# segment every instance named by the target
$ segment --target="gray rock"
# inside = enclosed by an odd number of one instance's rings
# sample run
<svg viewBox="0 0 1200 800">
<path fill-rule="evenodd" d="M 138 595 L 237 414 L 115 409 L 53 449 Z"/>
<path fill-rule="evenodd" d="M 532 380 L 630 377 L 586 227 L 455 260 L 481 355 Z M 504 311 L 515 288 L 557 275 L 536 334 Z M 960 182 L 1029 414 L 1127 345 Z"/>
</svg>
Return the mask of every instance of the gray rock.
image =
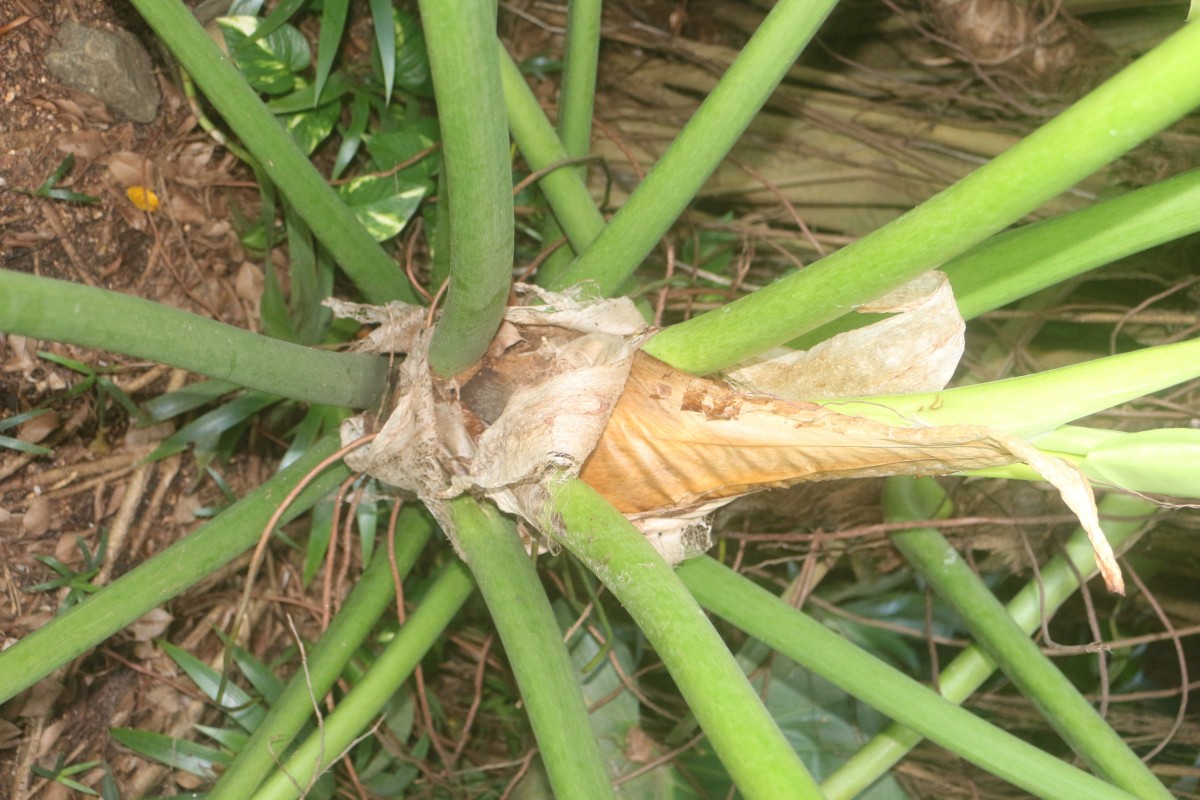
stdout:
<svg viewBox="0 0 1200 800">
<path fill-rule="evenodd" d="M 149 55 L 137 39 L 127 31 L 121 30 L 115 33 L 90 28 L 71 21 L 66 21 L 46 52 L 46 65 L 51 74 L 66 85 L 96 97 L 111 108 L 137 122 L 146 123 L 155 119 L 160 101 L 160 95 Z"/>
</svg>

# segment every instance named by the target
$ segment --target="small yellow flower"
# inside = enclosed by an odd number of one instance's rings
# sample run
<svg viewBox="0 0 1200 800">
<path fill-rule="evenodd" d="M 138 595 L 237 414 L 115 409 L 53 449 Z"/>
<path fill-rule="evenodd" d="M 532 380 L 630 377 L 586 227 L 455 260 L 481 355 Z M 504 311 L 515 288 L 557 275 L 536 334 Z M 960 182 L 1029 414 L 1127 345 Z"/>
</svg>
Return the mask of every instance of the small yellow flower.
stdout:
<svg viewBox="0 0 1200 800">
<path fill-rule="evenodd" d="M 139 209 L 144 211 L 153 212 L 158 210 L 160 203 L 158 196 L 151 190 L 145 187 L 139 186 L 133 186 L 128 188 L 126 193 L 130 201 Z"/>
</svg>

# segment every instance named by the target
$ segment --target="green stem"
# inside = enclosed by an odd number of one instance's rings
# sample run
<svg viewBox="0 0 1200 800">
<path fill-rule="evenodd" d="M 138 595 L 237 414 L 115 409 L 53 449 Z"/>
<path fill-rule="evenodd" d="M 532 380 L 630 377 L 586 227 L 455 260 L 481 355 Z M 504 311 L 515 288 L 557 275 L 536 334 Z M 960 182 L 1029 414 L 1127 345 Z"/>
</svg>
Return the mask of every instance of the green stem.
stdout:
<svg viewBox="0 0 1200 800">
<path fill-rule="evenodd" d="M 893 534 L 890 538 L 907 560 L 928 580 L 934 591 L 956 611 L 982 649 L 1093 771 L 1139 798 L 1170 800 L 1170 793 L 1058 668 L 1054 666 L 947 540 L 934 528 L 920 528 Z M 887 521 L 916 521 L 932 519 L 947 498 L 936 481 L 902 476 L 888 479 L 883 493 Z"/>
<path fill-rule="evenodd" d="M 321 726 L 302 743 L 281 767 L 272 774 L 254 796 L 254 800 L 291 800 L 343 754 L 372 724 L 385 706 L 434 644 L 475 588 L 470 574 L 460 561 L 452 561 L 443 569 L 421 599 L 419 605 L 351 692 L 341 699 L 335 711 L 322 721 Z"/>
<path fill-rule="evenodd" d="M 1077 527 L 1065 545 L 1063 555 L 1056 556 L 1041 569 L 1039 577 L 1025 585 L 1007 606 L 1007 612 L 1026 634 L 1036 631 L 1041 619 L 1050 617 L 1079 587 L 1076 574 L 1089 578 L 1096 573 L 1094 554 L 1085 532 Z M 900 724 L 892 723 L 822 782 L 828 800 L 853 800 L 895 765 L 922 740 L 921 734 Z M 1103 530 L 1113 547 L 1119 551 L 1130 546 L 1155 510 L 1155 505 L 1129 495 L 1114 493 L 1105 496 L 1099 504 Z M 995 664 L 975 645 L 962 652 L 939 673 L 938 687 L 941 695 L 951 702 L 961 703 L 979 688 L 995 671 Z"/>
<path fill-rule="evenodd" d="M 1194 378 L 1200 373 L 1200 338 L 1188 341 L 1152 347 L 1025 376 L 929 393 L 822 401 L 842 413 L 875 419 L 894 425 L 940 425 L 965 424 L 987 425 L 1029 440 L 1047 434 L 1065 423 Z"/>
<path fill-rule="evenodd" d="M 502 44 L 498 44 L 500 69 L 513 138 L 529 166 L 536 172 L 567 160 L 570 156 L 542 111 L 528 85 Z M 581 252 L 603 229 L 605 221 L 595 206 L 578 169 L 566 167 L 550 171 L 537 182 L 573 248 Z"/>
<path fill-rule="evenodd" d="M 951 260 L 941 268 L 950 279 L 961 314 L 970 319 L 1124 257 L 1200 230 L 1200 170 L 1193 170 L 1085 208 L 998 234 Z M 847 314 L 788 343 L 792 347 L 804 350 L 841 332 L 867 324 L 860 314 Z"/>
<path fill-rule="evenodd" d="M 597 576 L 622 603 L 657 652 L 740 792 L 749 800 L 786 798 L 820 798 L 822 793 L 777 726 L 715 629 L 669 566 L 642 535 L 618 511 L 581 480 L 552 481 L 547 516 L 556 522 L 553 535 Z"/>
<path fill-rule="evenodd" d="M 294 739 L 314 711 L 313 698 L 321 698 L 328 692 L 395 595 L 395 584 L 387 548 L 380 545 L 336 616 L 317 644 L 307 652 L 304 668 L 296 671 L 281 694 L 208 794 L 209 800 L 244 800 L 252 795 L 264 778 L 278 762 L 279 753 Z M 400 578 L 406 575 L 430 537 L 432 529 L 424 516 L 416 510 L 404 509 L 397 520 L 395 559 Z"/>
<path fill-rule="evenodd" d="M 448 203 L 447 215 L 450 223 L 450 283 L 444 309 L 431 341 L 429 359 L 432 370 L 441 376 L 452 376 L 471 366 L 483 355 L 500 325 L 512 279 L 514 243 L 514 219 L 507 119 L 496 57 L 495 5 L 482 0 L 420 0 L 420 8 L 437 103 L 448 192 L 438 202 Z"/>
<path fill-rule="evenodd" d="M 338 448 L 337 436 L 329 436 L 314 445 L 304 456 L 198 530 L 121 577 L 0 654 L 0 704 L 114 634 L 149 611 L 190 588 L 252 547 L 282 500 L 306 474 Z M 341 463 L 317 477 L 288 508 L 283 523 L 298 516 L 350 474 Z"/>
<path fill-rule="evenodd" d="M 1005 153 L 896 220 L 810 266 L 744 298 L 661 332 L 648 343 L 646 351 L 678 368 L 697 374 L 714 372 L 815 329 L 929 269 L 938 266 L 1014 222 L 1166 126 L 1200 103 L 1200 82 L 1192 79 L 1200 70 L 1200 26 L 1187 26 Z"/>
<path fill-rule="evenodd" d="M 943 268 L 950 279 L 963 317 L 969 319 L 1102 265 L 1200 230 L 1200 168 L 1067 214 L 1000 234 L 948 262 Z"/>
<path fill-rule="evenodd" d="M 557 112 L 557 132 L 566 154 L 571 157 L 583 157 L 590 151 L 592 122 L 601 31 L 602 0 L 569 0 L 564 48 L 564 57 Z M 538 269 L 538 280 L 543 283 L 551 282 L 588 243 L 584 241 L 580 248 L 560 248 L 548 257 Z M 555 218 L 549 218 L 543 226 L 543 243 L 548 244 L 560 238 L 563 232 Z M 586 183 L 587 167 L 574 168 L 582 183 Z M 604 224 L 597 211 L 599 224 L 587 240 L 589 242 Z"/>
<path fill-rule="evenodd" d="M 377 405 L 386 387 L 387 361 L 374 356 L 326 352 L 266 337 L 144 299 L 62 281 L 0 269 L 0 331 L 101 349 L 180 367 L 199 374 L 315 404 L 361 408 Z"/>
<path fill-rule="evenodd" d="M 394 299 L 416 304 L 416 296 L 392 258 L 374 241 L 347 206 L 339 198 L 229 60 L 211 40 L 187 7 L 178 0 L 129 0 L 167 46 L 263 168 L 370 303 L 383 304 Z"/>
<path fill-rule="evenodd" d="M 466 495 L 451 502 L 458 547 L 479 586 L 516 677 L 555 797 L 561 800 L 613 798 L 612 787 L 590 721 L 577 674 L 573 668 L 558 625 L 532 561 L 518 537 L 515 526 L 491 506 L 484 507 Z"/>
<path fill-rule="evenodd" d="M 967 712 L 892 667 L 860 649 L 810 617 L 789 606 L 774 595 L 712 559 L 705 557 L 685 561 L 676 572 L 703 607 L 755 636 L 774 649 L 895 720 L 902 723 L 968 761 L 1046 800 L 1119 800 L 1130 800 L 1131 795 L 1071 766 Z"/>
<path fill-rule="evenodd" d="M 560 139 L 567 153 L 573 156 L 585 155 L 590 149 L 592 122 L 601 31 L 602 0 L 569 0 L 561 84 L 558 101 L 557 128 Z"/>
<path fill-rule="evenodd" d="M 837 0 L 779 0 L 707 98 L 648 175 L 595 240 L 550 287 L 558 289 L 584 282 L 593 282 L 603 296 L 612 294 L 647 256 L 694 197 L 756 115 L 835 4 Z"/>
</svg>

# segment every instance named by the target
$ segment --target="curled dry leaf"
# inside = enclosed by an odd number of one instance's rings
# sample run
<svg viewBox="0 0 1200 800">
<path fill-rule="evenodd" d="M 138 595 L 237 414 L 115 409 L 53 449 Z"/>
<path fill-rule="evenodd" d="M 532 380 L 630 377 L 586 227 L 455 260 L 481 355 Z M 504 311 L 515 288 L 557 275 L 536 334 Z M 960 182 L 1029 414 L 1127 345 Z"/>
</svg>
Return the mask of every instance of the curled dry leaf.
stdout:
<svg viewBox="0 0 1200 800">
<path fill-rule="evenodd" d="M 375 430 L 377 439 L 347 458 L 347 464 L 421 498 L 454 540 L 446 501 L 465 492 L 485 495 L 540 530 L 547 520 L 543 482 L 562 473 L 579 475 L 637 525 L 672 564 L 705 551 L 710 543 L 705 515 L 741 495 L 813 480 L 891 475 L 935 475 L 1025 461 L 1056 486 L 1088 531 L 1109 589 L 1122 592 L 1121 577 L 1099 526 L 1090 486 L 1077 469 L 1007 434 L 981 426 L 895 426 L 838 412 L 836 405 L 779 396 L 809 390 L 813 397 L 941 389 L 962 349 L 962 326 L 943 276 L 934 273 L 872 309 L 900 313 L 882 323 L 884 330 L 843 334 L 807 354 L 762 359 L 731 373 L 742 385 L 685 374 L 639 351 L 648 328 L 626 298 L 593 303 L 519 284 L 515 291 L 525 304 L 508 309 L 504 325 L 482 362 L 449 382 L 436 379 L 428 368 L 425 310 L 400 304 L 380 308 L 330 301 L 335 314 L 380 325 L 361 346 L 367 351 L 407 353 L 399 369 L 395 405 L 385 420 L 363 415 L 343 424 L 345 444 Z M 832 369 L 839 356 L 871 364 L 867 371 L 833 380 L 819 374 Z M 925 311 L 935 319 L 921 335 L 904 336 Z M 895 350 L 927 364 L 916 367 L 896 361 Z M 771 387 L 771 393 L 743 385 L 756 379 Z M 876 379 L 871 373 L 891 375 L 894 381 Z"/>
<path fill-rule="evenodd" d="M 154 163 L 143 155 L 132 151 L 119 151 L 101 159 L 117 184 L 124 188 L 135 186 L 155 186 L 158 175 Z"/>
<path fill-rule="evenodd" d="M 957 308 L 949 281 L 942 272 L 930 271 L 873 302 L 854 309 L 861 314 L 887 314 L 894 315 L 861 328 L 839 334 L 805 351 L 776 347 L 735 367 L 723 375 L 731 384 L 756 392 L 796 399 L 882 395 L 934 391 L 944 388 L 952 377 L 964 349 L 965 324 Z"/>
</svg>

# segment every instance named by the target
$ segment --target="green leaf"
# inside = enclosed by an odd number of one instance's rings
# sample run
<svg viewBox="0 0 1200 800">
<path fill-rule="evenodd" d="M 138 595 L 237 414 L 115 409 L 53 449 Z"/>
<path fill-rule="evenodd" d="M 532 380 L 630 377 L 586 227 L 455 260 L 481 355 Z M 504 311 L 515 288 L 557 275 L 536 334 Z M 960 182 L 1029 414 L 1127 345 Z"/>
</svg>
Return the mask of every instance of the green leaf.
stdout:
<svg viewBox="0 0 1200 800">
<path fill-rule="evenodd" d="M 402 9 L 395 9 L 395 39 L 396 43 L 395 72 L 395 85 L 410 92 L 427 95 L 432 93 L 429 65 L 424 34 L 415 16 Z"/>
<path fill-rule="evenodd" d="M 436 118 L 422 118 L 398 130 L 376 134 L 366 138 L 367 149 L 377 170 L 386 171 L 411 160 L 416 155 L 433 147 L 440 140 Z M 395 174 L 409 180 L 430 178 L 438 169 L 440 160 L 432 152 Z"/>
<path fill-rule="evenodd" d="M 6 430 L 20 425 L 27 421 L 43 414 L 48 413 L 50 409 L 36 409 L 22 413 L 0 420 L 0 431 Z"/>
<path fill-rule="evenodd" d="M 40 455 L 47 455 L 53 453 L 51 449 L 8 436 L 0 435 L 0 447 L 6 448 L 29 454 Z M 35 409 L 30 411 L 19 414 L 0 420 L 0 431 L 6 430 L 16 427 L 33 418 L 49 412 L 50 409 Z"/>
<path fill-rule="evenodd" d="M 263 19 L 252 39 L 257 40 L 272 33 L 278 29 L 301 9 L 306 0 L 283 0 Z M 256 16 L 263 3 L 259 2 L 254 9 L 243 13 Z M 234 11 L 230 9 L 230 16 L 234 15 Z"/>
<path fill-rule="evenodd" d="M 331 71 L 334 60 L 338 52 L 340 42 L 345 26 L 350 0 L 325 0 L 320 25 L 315 90 L 315 101 L 320 102 L 322 91 Z"/>
<path fill-rule="evenodd" d="M 239 730 L 228 728 L 218 728 L 211 726 L 197 724 L 194 728 L 215 741 L 231 752 L 238 753 L 249 739 L 249 735 Z"/>
<path fill-rule="evenodd" d="M 207 780 L 214 780 L 217 776 L 217 766 L 228 764 L 231 758 L 218 749 L 148 731 L 124 728 L 114 728 L 109 731 L 117 742 L 139 754 Z"/>
<path fill-rule="evenodd" d="M 371 9 L 376 45 L 383 74 L 385 102 L 391 98 L 397 65 L 396 50 L 398 27 L 391 0 L 370 0 L 369 4 Z"/>
<path fill-rule="evenodd" d="M 270 99 L 267 103 L 267 108 L 277 115 L 284 115 L 313 109 L 316 104 L 316 84 L 309 83 L 302 78 L 297 77 L 295 90 L 282 96 Z M 340 71 L 330 75 L 322 91 L 322 105 L 340 99 L 354 90 L 354 86 L 349 78 Z"/>
<path fill-rule="evenodd" d="M 311 58 L 311 52 L 307 41 L 295 27 L 285 24 L 262 39 L 254 39 L 260 22 L 256 17 L 241 16 L 237 17 L 221 17 L 217 21 L 222 30 L 230 53 L 248 82 L 258 91 L 268 94 L 283 94 L 292 90 L 296 85 L 295 73 L 307 68 Z"/>
<path fill-rule="evenodd" d="M 311 155 L 316 149 L 332 132 L 341 112 L 341 105 L 336 102 L 330 102 L 311 110 L 299 112 L 283 118 L 284 125 L 306 155 Z"/>
<path fill-rule="evenodd" d="M 320 302 L 332 292 L 333 276 L 333 265 L 324 250 L 318 250 L 310 230 L 289 202 L 283 205 L 287 229 L 291 293 L 289 305 L 291 323 L 294 327 L 294 341 L 303 344 L 313 344 L 319 341 L 333 315 Z"/>
<path fill-rule="evenodd" d="M 395 176 L 380 177 L 374 176 L 362 176 L 338 188 L 338 193 L 355 214 L 374 239 L 380 242 L 393 238 L 403 229 L 416 211 L 427 191 L 425 187 L 404 181 Z"/>
<path fill-rule="evenodd" d="M 309 586 L 318 573 L 327 554 L 332 535 L 333 505 L 328 502 L 322 502 L 313 507 L 310 516 L 310 526 L 307 541 L 304 567 L 302 581 L 305 587 Z"/>
<path fill-rule="evenodd" d="M 249 391 L 239 397 L 203 415 L 182 428 L 163 442 L 147 457 L 147 461 L 155 461 L 183 451 L 191 444 L 197 445 L 197 449 L 213 449 L 222 433 L 232 429 L 247 420 L 259 411 L 283 399 L 277 396 L 255 391 Z"/>
<path fill-rule="evenodd" d="M 1174 495 L 1181 497 L 1200 498 L 1200 429 L 1170 428 L 1125 434 L 1107 439 L 1089 450 L 1080 467 L 1088 478 L 1132 491 Z"/>
<path fill-rule="evenodd" d="M 260 318 L 263 326 L 262 331 L 265 335 L 285 341 L 297 342 L 296 332 L 274 265 L 268 261 L 263 266 L 264 281 L 262 294 L 260 298 Z"/>
<path fill-rule="evenodd" d="M 335 180 L 341 176 L 359 150 L 369 119 L 370 106 L 368 94 L 357 92 L 351 105 L 351 119 L 349 124 L 342 133 L 341 142 L 331 173 L 331 178 Z"/>
<path fill-rule="evenodd" d="M 23 441 L 12 437 L 0 435 L 0 447 L 1 447 L 28 454 L 37 455 L 48 455 L 54 453 L 51 449 Z"/>
<path fill-rule="evenodd" d="M 235 646 L 232 650 L 233 659 L 242 673 L 268 705 L 273 704 L 283 691 L 285 684 L 272 671 L 269 667 L 243 648 Z"/>
<path fill-rule="evenodd" d="M 226 678 L 219 672 L 186 651 L 166 641 L 160 641 L 159 645 L 177 664 L 206 696 L 215 703 L 245 730 L 252 733 L 265 715 L 265 711 L 259 700 L 241 687 Z"/>
<path fill-rule="evenodd" d="M 14 190 L 23 194 L 64 201 L 92 204 L 99 203 L 99 198 L 65 189 L 57 188 L 58 184 L 74 166 L 74 154 L 68 154 L 49 177 L 35 190 L 31 191 L 18 188 Z"/>
<path fill-rule="evenodd" d="M 152 422 L 162 422 L 216 401 L 221 397 L 240 388 L 236 385 L 228 382 L 216 380 L 206 380 L 184 386 L 180 389 L 156 397 L 144 403 L 144 408 Z"/>
</svg>

